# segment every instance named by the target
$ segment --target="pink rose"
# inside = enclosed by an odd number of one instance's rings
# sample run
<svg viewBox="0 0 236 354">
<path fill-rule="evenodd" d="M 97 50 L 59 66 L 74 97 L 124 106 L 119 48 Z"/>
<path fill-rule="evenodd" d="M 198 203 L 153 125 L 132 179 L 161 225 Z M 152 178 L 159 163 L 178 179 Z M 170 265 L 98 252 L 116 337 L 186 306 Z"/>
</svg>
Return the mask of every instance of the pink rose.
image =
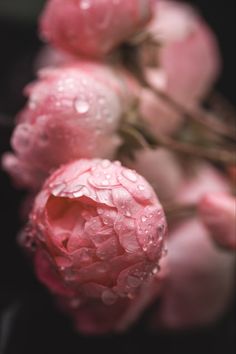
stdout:
<svg viewBox="0 0 236 354">
<path fill-rule="evenodd" d="M 227 249 L 232 250 L 236 250 L 236 199 L 232 196 L 228 194 L 222 193 L 209 193 L 204 195 L 200 202 L 199 207 L 200 214 L 205 226 L 206 226 L 210 233 L 213 239 L 219 245 Z"/>
<path fill-rule="evenodd" d="M 163 291 L 157 307 L 150 319 L 150 323 L 153 329 L 162 328 L 180 330 L 209 325 L 220 318 L 226 310 L 233 298 L 235 281 L 235 256 L 229 252 L 225 252 L 216 247 L 211 239 L 211 235 L 205 227 L 200 218 L 196 216 L 171 227 L 169 237 L 167 241 L 168 252 L 167 261 L 169 272 L 163 285 Z M 229 188 L 226 181 L 223 178 L 215 169 L 207 165 L 201 165 L 196 170 L 196 174 L 189 178 L 178 192 L 179 196 L 177 198 L 182 204 L 197 203 L 207 191 L 213 194 L 219 192 L 226 192 Z"/>
<path fill-rule="evenodd" d="M 156 3 L 156 13 L 148 28 L 149 33 L 161 44 L 154 53 L 147 50 L 143 52 L 143 60 L 144 70 L 148 81 L 152 86 L 165 93 L 177 102 L 185 106 L 192 107 L 198 104 L 210 90 L 217 78 L 220 70 L 220 58 L 218 46 L 215 37 L 211 30 L 195 10 L 186 4 L 173 1 L 165 1 L 161 0 Z M 161 125 L 161 132 L 171 133 L 177 129 L 183 120 L 181 115 L 173 112 L 171 108 L 165 107 L 165 103 L 162 99 L 158 99 L 155 104 L 153 99 L 144 92 L 143 101 L 143 116 L 154 130 Z M 156 62 L 156 67 L 148 65 L 151 54 Z M 146 99 L 152 108 L 147 109 Z"/>
<path fill-rule="evenodd" d="M 79 158 L 91 158 L 95 157 L 112 158 L 121 142 L 117 132 L 122 114 L 126 108 L 128 95 L 123 81 L 119 79 L 109 67 L 101 64 L 85 62 L 78 62 L 61 68 L 45 69 L 40 72 L 38 80 L 27 87 L 26 93 L 29 97 L 27 106 L 21 113 L 11 141 L 14 152 L 5 154 L 3 161 L 3 165 L 13 178 L 17 185 L 37 190 L 51 171 L 63 164 Z"/>
<path fill-rule="evenodd" d="M 118 306 L 124 302 L 126 310 L 129 306 L 130 318 L 136 318 L 156 292 L 160 284 L 150 286 L 149 298 L 140 296 L 143 287 L 152 282 L 152 277 L 158 273 L 158 265 L 163 253 L 163 249 L 167 228 L 163 210 L 152 188 L 145 179 L 133 171 L 123 167 L 119 162 L 112 163 L 107 160 L 80 160 L 59 168 L 46 182 L 42 190 L 36 198 L 33 210 L 30 216 L 30 226 L 26 230 L 22 241 L 28 248 L 33 243 L 35 251 L 34 261 L 38 278 L 56 295 L 63 298 L 63 302 L 68 311 L 76 301 L 86 306 L 91 302 L 91 306 L 96 312 L 104 304 Z M 126 298 L 130 299 L 138 295 L 133 309 L 129 301 L 121 300 Z M 119 317 L 120 322 L 118 327 L 122 328 L 126 326 L 129 318 L 123 320 Z"/>
<path fill-rule="evenodd" d="M 93 0 L 49 0 L 42 15 L 40 22 L 41 33 L 44 38 L 55 46 L 75 55 L 83 55 L 91 57 L 100 57 L 105 55 L 117 46 L 141 30 L 148 22 L 151 18 L 153 7 L 153 0 Z"/>
</svg>

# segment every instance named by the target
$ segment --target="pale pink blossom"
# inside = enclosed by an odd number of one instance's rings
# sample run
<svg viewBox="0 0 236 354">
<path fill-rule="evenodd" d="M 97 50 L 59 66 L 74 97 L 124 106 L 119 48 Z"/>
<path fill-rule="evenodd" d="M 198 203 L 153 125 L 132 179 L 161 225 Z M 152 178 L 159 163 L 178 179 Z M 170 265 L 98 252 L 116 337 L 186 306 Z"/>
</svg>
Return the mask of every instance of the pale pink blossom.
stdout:
<svg viewBox="0 0 236 354">
<path fill-rule="evenodd" d="M 138 32 L 148 23 L 151 18 L 153 10 L 153 0 L 93 0 L 48 0 L 48 1 L 41 17 L 40 24 L 41 34 L 46 40 L 59 48 L 76 55 L 83 55 L 91 57 L 99 57 L 103 56 Z"/>
<path fill-rule="evenodd" d="M 122 330 L 135 320 L 149 302 L 159 291 L 159 284 L 155 278 L 159 270 L 159 262 L 163 254 L 165 240 L 167 228 L 163 210 L 152 188 L 145 179 L 132 170 L 122 167 L 119 161 L 113 163 L 108 160 L 93 160 L 80 160 L 61 167 L 46 182 L 42 190 L 36 198 L 33 210 L 30 216 L 30 226 L 26 228 L 25 234 L 21 239 L 21 243 L 30 249 L 33 244 L 35 266 L 38 277 L 61 300 L 68 312 L 72 312 L 78 326 L 83 331 L 88 331 L 85 323 L 82 327 L 80 313 L 88 313 L 87 317 L 89 322 L 91 316 L 96 318 L 96 312 L 105 307 L 101 304 L 112 306 L 110 311 L 117 311 L 117 307 L 125 306 L 126 310 L 124 314 L 119 314 L 119 323 L 114 321 L 112 329 Z M 111 330 L 111 322 L 105 325 L 104 331 Z M 83 306 L 74 312 L 73 308 L 75 304 Z M 129 300 L 137 296 L 135 303 Z M 110 310 L 104 310 L 104 321 L 106 314 Z M 92 303 L 88 311 L 84 310 Z M 143 291 L 147 286 L 150 291 Z M 128 319 L 126 315 L 127 310 L 129 314 Z"/>
<path fill-rule="evenodd" d="M 199 217 L 194 216 L 171 227 L 169 237 L 167 241 L 168 253 L 167 261 L 169 272 L 166 278 L 159 304 L 150 319 L 151 327 L 156 330 L 160 328 L 179 330 L 188 329 L 209 325 L 220 319 L 230 305 L 234 294 L 235 270 L 235 257 L 232 253 L 223 251 L 213 243 L 209 232 Z M 227 182 L 215 169 L 203 164 L 197 168 L 195 172 L 178 191 L 178 195 L 176 199 L 183 204 L 193 203 L 197 204 L 202 197 L 207 191 L 213 194 L 219 192 L 226 193 L 229 189 Z"/>
<path fill-rule="evenodd" d="M 205 225 L 209 231 L 211 235 L 213 240 L 220 246 L 225 248 L 229 250 L 236 250 L 236 199 L 229 194 L 223 193 L 209 193 L 204 195 L 199 204 L 199 211 L 202 219 Z"/>
<path fill-rule="evenodd" d="M 81 61 L 67 66 L 47 69 L 40 71 L 38 80 L 26 88 L 26 93 L 29 98 L 27 105 L 20 115 L 12 137 L 11 142 L 14 153 L 7 153 L 3 158 L 3 165 L 13 178 L 15 183 L 19 186 L 37 190 L 51 172 L 62 164 L 80 158 L 112 158 L 121 142 L 118 132 L 121 117 L 128 104 L 128 95 L 123 81 L 106 65 L 86 62 Z"/>
<path fill-rule="evenodd" d="M 143 53 L 143 58 L 144 72 L 149 83 L 154 87 L 171 97 L 173 100 L 186 107 L 191 108 L 198 104 L 206 95 L 210 90 L 218 77 L 220 69 L 220 56 L 216 38 L 209 27 L 195 10 L 187 4 L 168 0 L 166 1 L 161 0 L 156 3 L 156 14 L 148 27 L 148 31 L 160 45 L 153 54 L 153 48 L 151 53 L 146 49 Z M 167 103 L 160 98 L 156 100 L 156 104 L 150 94 L 144 93 L 143 100 L 148 102 L 143 103 L 143 115 L 154 131 L 160 126 L 162 132 L 164 123 L 164 132 L 171 133 L 179 127 L 184 117 L 165 106 Z M 149 66 L 150 56 L 156 61 L 156 66 Z M 147 110 L 147 104 L 151 106 Z"/>
</svg>

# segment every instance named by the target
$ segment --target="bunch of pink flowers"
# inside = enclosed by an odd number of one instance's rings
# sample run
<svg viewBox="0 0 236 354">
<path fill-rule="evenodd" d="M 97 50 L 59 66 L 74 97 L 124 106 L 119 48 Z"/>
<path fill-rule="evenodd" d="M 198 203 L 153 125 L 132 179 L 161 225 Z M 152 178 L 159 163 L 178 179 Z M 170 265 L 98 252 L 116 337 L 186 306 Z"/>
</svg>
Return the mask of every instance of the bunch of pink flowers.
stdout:
<svg viewBox="0 0 236 354">
<path fill-rule="evenodd" d="M 208 325 L 219 319 L 230 305 L 233 298 L 236 239 L 235 228 L 235 201 L 230 173 L 235 167 L 233 155 L 227 144 L 231 131 L 212 112 L 204 109 L 202 104 L 211 90 L 220 72 L 221 62 L 216 39 L 207 25 L 197 12 L 186 4 L 168 0 L 48 0 L 40 19 L 40 35 L 47 43 L 36 61 L 37 79 L 26 87 L 27 103 L 16 119 L 16 125 L 11 141 L 13 151 L 5 154 L 2 160 L 4 169 L 10 174 L 15 185 L 28 191 L 28 197 L 24 207 L 24 214 L 27 221 L 19 240 L 31 258 L 38 278 L 54 296 L 60 309 L 72 318 L 78 330 L 86 334 L 99 334 L 126 330 L 140 318 L 147 308 L 153 305 L 153 310 L 146 320 L 146 326 L 152 330 L 193 328 Z"/>
</svg>

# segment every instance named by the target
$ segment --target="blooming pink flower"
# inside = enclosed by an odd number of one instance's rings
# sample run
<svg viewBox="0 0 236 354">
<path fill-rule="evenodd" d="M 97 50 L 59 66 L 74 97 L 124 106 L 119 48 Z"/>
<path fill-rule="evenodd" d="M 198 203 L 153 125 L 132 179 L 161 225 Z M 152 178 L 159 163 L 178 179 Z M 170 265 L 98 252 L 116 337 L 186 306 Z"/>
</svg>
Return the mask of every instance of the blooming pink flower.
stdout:
<svg viewBox="0 0 236 354">
<path fill-rule="evenodd" d="M 40 25 L 42 36 L 48 41 L 59 48 L 77 55 L 83 55 L 91 57 L 99 57 L 108 53 L 122 42 L 128 39 L 139 31 L 147 24 L 151 17 L 153 8 L 153 0 L 93 0 L 49 0 L 41 18 Z"/>
<path fill-rule="evenodd" d="M 177 102 L 190 108 L 199 103 L 209 91 L 217 78 L 220 70 L 220 62 L 218 46 L 213 33 L 204 21 L 193 8 L 183 3 L 172 1 L 165 1 L 161 0 L 156 3 L 156 13 L 148 28 L 149 32 L 160 44 L 153 56 L 157 63 L 157 67 L 147 66 L 150 59 L 150 51 L 143 52 L 143 60 L 144 68 L 148 82 L 159 90 L 164 92 Z M 162 124 L 159 121 L 166 125 L 163 132 L 171 133 L 180 126 L 183 119 L 179 114 L 174 113 L 170 108 L 166 108 L 162 99 L 158 99 L 155 104 L 153 98 L 145 93 L 143 99 L 143 115 L 154 130 Z M 152 107 L 147 109 L 148 104 Z"/>
<path fill-rule="evenodd" d="M 235 256 L 229 252 L 225 252 L 216 247 L 212 241 L 211 236 L 199 217 L 195 216 L 183 222 L 173 226 L 170 230 L 169 239 L 167 240 L 168 254 L 167 260 L 169 272 L 166 278 L 161 297 L 160 304 L 153 313 L 150 320 L 151 325 L 155 330 L 161 327 L 169 329 L 188 329 L 200 326 L 204 326 L 212 323 L 221 317 L 232 300 L 234 292 L 235 276 Z M 177 199 L 183 203 L 197 203 L 207 191 L 212 193 L 223 192 L 227 192 L 229 187 L 220 174 L 214 169 L 206 165 L 198 166 L 196 174 L 190 178 L 179 191 Z"/>
<path fill-rule="evenodd" d="M 230 195 L 223 193 L 207 193 L 201 200 L 199 205 L 199 209 L 201 217 L 205 225 L 209 231 L 213 239 L 217 244 L 230 250 L 236 250 L 236 199 Z"/>
<path fill-rule="evenodd" d="M 122 114 L 126 107 L 128 95 L 123 81 L 119 79 L 109 67 L 101 64 L 85 62 L 79 62 L 65 67 L 41 70 L 37 81 L 27 87 L 26 92 L 29 97 L 27 106 L 21 113 L 11 141 L 15 153 L 6 154 L 3 159 L 3 165 L 13 178 L 17 185 L 37 190 L 48 175 L 62 164 L 80 158 L 90 158 L 95 157 L 112 158 L 117 148 L 121 142 L 117 132 Z"/>
<path fill-rule="evenodd" d="M 30 218 L 30 228 L 26 229 L 23 243 L 27 246 L 33 243 L 36 248 L 34 262 L 38 277 L 53 293 L 63 298 L 67 308 L 73 308 L 73 304 L 80 302 L 86 308 L 86 303 L 92 303 L 90 311 L 95 305 L 95 315 L 99 308 L 103 308 L 102 302 L 106 305 L 112 305 L 118 301 L 118 308 L 123 303 L 122 299 L 135 297 L 158 271 L 158 263 L 162 256 L 164 242 L 167 227 L 163 210 L 153 190 L 146 180 L 135 172 L 121 166 L 119 162 L 112 163 L 107 160 L 79 160 L 60 168 L 47 180 L 42 190 L 36 198 Z M 125 307 L 130 309 L 130 317 L 135 318 L 147 302 L 142 295 L 137 301 L 134 309 L 124 300 Z M 121 328 L 126 325 L 129 318 L 120 323 Z M 149 296 L 157 291 L 153 286 Z"/>
</svg>

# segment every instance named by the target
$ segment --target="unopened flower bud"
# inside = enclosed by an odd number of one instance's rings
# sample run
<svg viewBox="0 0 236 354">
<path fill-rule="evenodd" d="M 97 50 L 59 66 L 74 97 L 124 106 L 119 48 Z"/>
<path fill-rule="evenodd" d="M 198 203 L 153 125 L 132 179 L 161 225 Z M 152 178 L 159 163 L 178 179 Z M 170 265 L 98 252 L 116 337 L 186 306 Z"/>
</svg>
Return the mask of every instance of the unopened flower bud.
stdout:
<svg viewBox="0 0 236 354">
<path fill-rule="evenodd" d="M 47 4 L 41 18 L 40 24 L 42 37 L 59 48 L 76 55 L 82 55 L 92 57 L 100 57 L 105 55 L 117 46 L 131 37 L 141 30 L 148 22 L 151 19 L 154 0 L 71 0 L 48 0 Z"/>
</svg>

